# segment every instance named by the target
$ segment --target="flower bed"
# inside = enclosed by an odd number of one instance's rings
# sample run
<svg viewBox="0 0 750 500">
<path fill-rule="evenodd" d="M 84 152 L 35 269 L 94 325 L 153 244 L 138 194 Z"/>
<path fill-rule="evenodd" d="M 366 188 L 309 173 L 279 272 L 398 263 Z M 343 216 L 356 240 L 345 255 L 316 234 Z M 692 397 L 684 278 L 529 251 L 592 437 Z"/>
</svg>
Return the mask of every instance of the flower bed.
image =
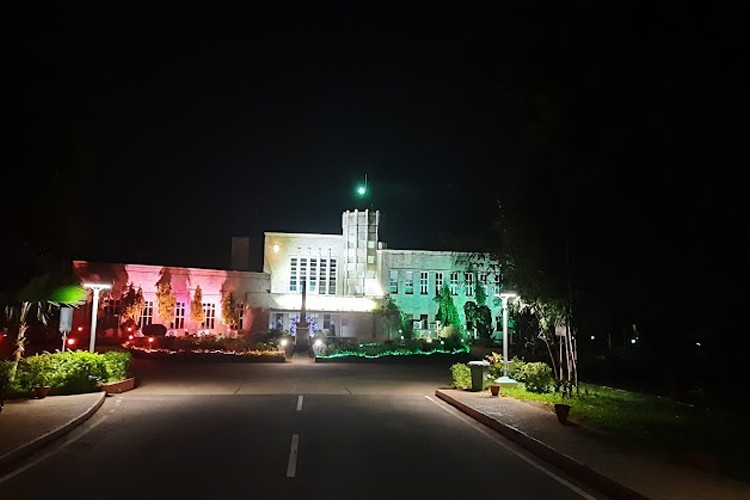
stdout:
<svg viewBox="0 0 750 500">
<path fill-rule="evenodd" d="M 261 351 L 257 350 L 232 351 L 201 349 L 176 351 L 167 349 L 159 348 L 152 349 L 143 347 L 131 346 L 129 348 L 134 357 L 139 358 L 155 359 L 171 361 L 200 361 L 223 362 L 238 362 L 242 363 L 249 362 L 286 362 L 286 357 L 283 350 L 265 350 Z"/>
</svg>

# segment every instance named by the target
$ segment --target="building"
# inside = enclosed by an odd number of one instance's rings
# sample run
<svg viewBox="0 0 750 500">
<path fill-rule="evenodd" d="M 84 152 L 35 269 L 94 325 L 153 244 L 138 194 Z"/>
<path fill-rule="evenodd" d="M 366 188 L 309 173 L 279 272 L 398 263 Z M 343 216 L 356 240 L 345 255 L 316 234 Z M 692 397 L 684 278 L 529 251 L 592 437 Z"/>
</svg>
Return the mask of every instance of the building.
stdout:
<svg viewBox="0 0 750 500">
<path fill-rule="evenodd" d="M 73 264 L 81 281 L 99 281 L 113 284 L 112 293 L 103 299 L 99 323 L 102 329 L 98 335 L 122 336 L 125 332 L 119 329 L 121 309 L 119 302 L 131 284 L 142 291 L 145 306 L 134 328 L 141 328 L 151 323 L 161 323 L 175 334 L 245 332 L 278 329 L 294 334 L 299 317 L 305 289 L 307 319 L 312 332 L 335 336 L 383 339 L 399 335 L 399 331 L 388 331 L 374 313 L 390 297 L 405 315 L 412 319 L 416 335 L 435 337 L 438 331 L 436 292 L 446 284 L 463 321 L 463 304 L 475 300 L 477 282 L 485 288 L 493 318 L 498 318 L 501 312 L 499 302 L 491 298 L 499 291 L 500 276 L 492 273 L 489 258 L 462 252 L 389 249 L 380 238 L 381 214 L 376 210 L 348 210 L 342 213 L 342 234 L 321 234 L 265 232 L 262 272 L 184 268 L 133 264 L 108 264 L 77 261 Z M 176 301 L 174 318 L 165 320 L 158 315 L 157 282 L 165 279 L 170 282 Z M 204 321 L 194 321 L 189 312 L 199 287 Z M 85 328 L 91 311 L 82 307 L 74 317 L 74 327 Z M 223 316 L 232 310 L 236 325 Z M 240 248 L 233 256 L 245 252 Z"/>
</svg>

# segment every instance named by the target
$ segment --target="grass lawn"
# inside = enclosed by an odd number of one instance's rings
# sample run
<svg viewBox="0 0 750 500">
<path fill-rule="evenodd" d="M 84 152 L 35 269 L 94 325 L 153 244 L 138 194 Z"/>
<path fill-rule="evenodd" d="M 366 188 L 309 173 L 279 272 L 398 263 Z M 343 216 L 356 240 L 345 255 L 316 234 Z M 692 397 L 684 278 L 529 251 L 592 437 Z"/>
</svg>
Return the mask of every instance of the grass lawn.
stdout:
<svg viewBox="0 0 750 500">
<path fill-rule="evenodd" d="M 746 431 L 748 420 L 739 416 L 695 407 L 657 396 L 590 384 L 580 384 L 579 395 L 563 399 L 559 393 L 537 394 L 526 391 L 520 383 L 516 388 L 502 388 L 503 394 L 522 400 L 541 402 L 551 405 L 560 402 L 565 402 L 571 405 L 570 419 L 603 431 L 625 445 L 641 445 L 657 452 L 665 453 L 678 460 L 686 460 L 692 455 L 698 454 L 711 457 L 721 472 L 750 483 L 750 468 L 745 452 L 750 446 L 750 434 Z"/>
</svg>

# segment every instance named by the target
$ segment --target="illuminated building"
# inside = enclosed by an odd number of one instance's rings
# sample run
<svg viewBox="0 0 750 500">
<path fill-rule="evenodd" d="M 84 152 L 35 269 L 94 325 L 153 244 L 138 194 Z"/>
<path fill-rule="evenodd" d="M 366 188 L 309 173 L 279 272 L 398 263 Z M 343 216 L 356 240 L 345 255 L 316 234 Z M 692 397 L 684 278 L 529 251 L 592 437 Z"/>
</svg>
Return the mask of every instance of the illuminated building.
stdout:
<svg viewBox="0 0 750 500">
<path fill-rule="evenodd" d="M 308 319 L 312 332 L 328 335 L 381 339 L 399 335 L 399 331 L 385 331 L 383 324 L 373 314 L 389 295 L 408 319 L 412 319 L 415 335 L 435 337 L 439 325 L 436 321 L 437 304 L 434 299 L 437 290 L 446 284 L 463 321 L 463 304 L 475 299 L 477 284 L 483 283 L 494 319 L 500 315 L 500 304 L 494 304 L 492 298 L 499 289 L 499 277 L 487 268 L 488 261 L 464 252 L 389 249 L 381 239 L 381 212 L 368 210 L 343 211 L 341 234 L 325 234 L 265 232 L 262 272 L 201 269 L 132 264 L 104 264 L 76 261 L 75 266 L 82 280 L 104 281 L 113 283 L 112 296 L 106 299 L 100 313 L 104 334 L 123 335 L 117 330 L 119 305 L 123 290 L 131 283 L 142 290 L 145 304 L 137 325 L 140 329 L 148 323 L 162 323 L 176 334 L 191 333 L 225 333 L 230 329 L 222 316 L 222 302 L 231 292 L 239 324 L 234 329 L 240 331 L 259 331 L 275 328 L 294 333 L 301 306 L 303 284 L 306 289 Z M 175 319 L 169 322 L 159 318 L 156 284 L 167 269 L 177 304 Z M 202 308 L 206 319 L 201 322 L 191 320 L 190 307 L 198 287 L 202 293 Z M 240 238 L 234 238 L 233 245 L 243 246 Z"/>
</svg>

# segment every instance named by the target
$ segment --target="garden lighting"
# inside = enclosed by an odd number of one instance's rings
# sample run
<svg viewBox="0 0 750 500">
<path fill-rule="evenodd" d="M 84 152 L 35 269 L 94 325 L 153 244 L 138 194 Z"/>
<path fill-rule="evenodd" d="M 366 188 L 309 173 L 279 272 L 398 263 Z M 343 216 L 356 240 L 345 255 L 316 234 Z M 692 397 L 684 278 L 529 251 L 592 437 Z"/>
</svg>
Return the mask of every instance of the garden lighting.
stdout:
<svg viewBox="0 0 750 500">
<path fill-rule="evenodd" d="M 93 353 L 95 351 L 96 329 L 98 313 L 99 295 L 102 290 L 107 290 L 111 288 L 111 284 L 103 283 L 83 283 L 82 286 L 91 289 L 93 294 L 93 299 L 91 319 L 91 324 L 89 348 L 89 352 Z"/>
<path fill-rule="evenodd" d="M 517 382 L 509 377 L 508 333 L 507 323 L 508 321 L 508 301 L 518 297 L 517 293 L 510 291 L 506 291 L 495 296 L 502 300 L 503 320 L 503 359 L 504 365 L 503 367 L 504 375 L 497 380 L 498 383 L 514 384 Z"/>
</svg>

